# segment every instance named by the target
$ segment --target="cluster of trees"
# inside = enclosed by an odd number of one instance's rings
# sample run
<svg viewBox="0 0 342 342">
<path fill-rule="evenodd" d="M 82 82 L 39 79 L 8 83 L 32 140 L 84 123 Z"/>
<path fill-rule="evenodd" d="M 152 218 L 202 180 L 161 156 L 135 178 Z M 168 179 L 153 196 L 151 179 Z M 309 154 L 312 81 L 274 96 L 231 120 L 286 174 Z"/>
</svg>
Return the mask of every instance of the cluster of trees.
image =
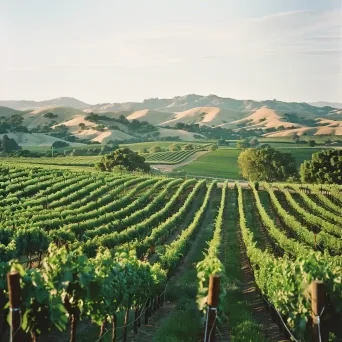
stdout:
<svg viewBox="0 0 342 342">
<path fill-rule="evenodd" d="M 145 158 L 133 151 L 128 148 L 120 148 L 102 157 L 100 162 L 96 164 L 96 168 L 102 171 L 109 171 L 118 170 L 133 171 L 150 172 L 150 166 L 145 162 Z"/>
<path fill-rule="evenodd" d="M 13 132 L 22 132 L 26 133 L 29 132 L 27 128 L 28 127 L 23 126 L 23 117 L 20 115 L 15 114 L 9 117 L 0 117 L 0 134 L 8 133 Z"/>
<path fill-rule="evenodd" d="M 58 140 L 54 142 L 51 147 L 54 148 L 61 148 L 65 147 L 70 146 L 70 144 L 64 141 Z"/>
<path fill-rule="evenodd" d="M 240 153 L 238 160 L 238 164 L 241 170 L 242 176 L 252 181 L 265 181 L 269 182 L 294 180 L 298 182 L 299 178 L 304 183 L 317 183 L 342 184 L 342 150 L 326 150 L 312 154 L 312 161 L 306 161 L 301 165 L 299 174 L 296 165 L 296 159 L 289 153 L 283 153 L 268 146 L 259 148 L 251 149 L 247 149 Z"/>
<path fill-rule="evenodd" d="M 241 170 L 242 176 L 252 181 L 263 180 L 269 182 L 285 180 L 291 177 L 297 177 L 296 159 L 289 153 L 283 153 L 268 146 L 263 148 L 247 149 L 239 154 L 238 160 L 238 164 Z"/>
<path fill-rule="evenodd" d="M 54 151 L 53 155 L 52 154 L 51 152 L 46 152 L 45 156 L 49 157 L 49 156 L 55 156 L 53 157 L 62 156 L 92 156 L 103 155 L 107 153 L 109 153 L 119 148 L 119 145 L 114 143 L 108 144 L 106 144 L 100 147 L 95 147 L 91 148 L 89 147 L 85 148 L 63 149 L 70 146 L 67 142 L 61 141 L 56 141 L 52 144 L 51 148 L 58 149 L 57 151 Z"/>
<path fill-rule="evenodd" d="M 212 127 L 204 125 L 195 124 L 177 123 L 175 127 L 164 126 L 168 128 L 173 128 L 180 129 L 197 134 L 196 138 L 200 138 L 199 134 L 203 135 L 210 139 L 222 139 L 227 140 L 245 138 L 255 135 L 259 136 L 264 132 L 261 130 L 250 130 L 242 129 L 238 131 L 240 132 L 235 132 L 231 129 L 219 127 Z"/>
<path fill-rule="evenodd" d="M 85 119 L 92 122 L 99 123 L 99 125 L 103 130 L 106 126 L 110 129 L 122 130 L 118 125 L 108 125 L 103 123 L 111 122 L 115 122 L 120 123 L 126 126 L 128 130 L 137 133 L 141 133 L 141 134 L 154 132 L 158 129 L 146 121 L 140 121 L 135 119 L 130 122 L 124 115 L 120 115 L 119 118 L 112 118 L 105 115 L 90 113 Z"/>
<path fill-rule="evenodd" d="M 196 148 L 197 147 L 193 144 L 190 143 L 186 144 L 172 144 L 167 148 L 163 148 L 157 145 L 156 146 L 152 146 L 149 150 L 146 148 L 144 148 L 140 149 L 140 153 L 155 153 L 168 151 L 168 150 L 172 152 L 181 151 L 186 151 L 195 150 Z"/>
<path fill-rule="evenodd" d="M 311 161 L 304 161 L 300 168 L 300 175 L 302 183 L 317 183 L 342 184 L 342 150 L 327 150 L 315 153 L 313 153 Z"/>
<path fill-rule="evenodd" d="M 54 119 L 58 117 L 58 115 L 51 112 L 47 112 L 49 113 L 46 113 L 42 116 L 49 119 Z"/>
<path fill-rule="evenodd" d="M 10 138 L 9 138 L 5 133 L 0 140 L 0 152 L 7 154 L 10 153 L 20 150 L 20 147 L 15 140 L 16 139 Z"/>
</svg>

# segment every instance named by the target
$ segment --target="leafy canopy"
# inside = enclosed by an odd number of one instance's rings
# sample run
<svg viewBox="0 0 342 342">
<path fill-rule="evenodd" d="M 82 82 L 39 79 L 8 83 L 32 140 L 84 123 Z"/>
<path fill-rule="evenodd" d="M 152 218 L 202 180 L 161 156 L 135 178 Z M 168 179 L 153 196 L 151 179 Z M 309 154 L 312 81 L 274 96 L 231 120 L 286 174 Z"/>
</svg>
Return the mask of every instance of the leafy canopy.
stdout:
<svg viewBox="0 0 342 342">
<path fill-rule="evenodd" d="M 120 148 L 111 153 L 106 155 L 102 157 L 101 161 L 97 164 L 97 168 L 98 168 L 102 171 L 112 171 L 114 167 L 118 168 L 122 168 L 131 171 L 139 171 L 150 172 L 150 166 L 145 162 L 145 158 L 138 154 L 139 153 L 134 152 L 128 148 Z"/>
<path fill-rule="evenodd" d="M 329 183 L 342 184 L 342 150 L 326 150 L 321 152 L 313 153 L 311 161 L 306 161 L 301 165 L 300 170 L 301 181 L 304 183 Z"/>
<path fill-rule="evenodd" d="M 263 180 L 268 182 L 279 181 L 283 181 L 292 176 L 296 176 L 297 172 L 295 158 L 289 153 L 283 153 L 270 147 L 261 147 L 263 148 L 246 149 L 245 151 L 241 152 L 238 158 L 238 164 L 241 170 L 242 176 L 252 181 Z"/>
</svg>

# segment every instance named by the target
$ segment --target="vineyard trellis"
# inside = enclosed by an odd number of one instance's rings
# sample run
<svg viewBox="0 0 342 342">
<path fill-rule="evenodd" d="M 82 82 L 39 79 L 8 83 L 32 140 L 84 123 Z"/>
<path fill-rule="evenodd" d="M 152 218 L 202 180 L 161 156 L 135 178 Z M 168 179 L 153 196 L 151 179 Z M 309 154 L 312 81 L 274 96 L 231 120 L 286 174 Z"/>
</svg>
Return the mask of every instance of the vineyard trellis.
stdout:
<svg viewBox="0 0 342 342">
<path fill-rule="evenodd" d="M 311 318 L 309 284 L 315 279 L 323 280 L 329 301 L 333 303 L 334 313 L 342 312 L 341 290 L 342 276 L 341 238 L 337 188 L 329 188 L 336 196 L 330 200 L 315 186 L 307 186 L 311 193 L 302 193 L 300 187 L 288 184 L 261 184 L 262 190 L 257 190 L 252 182 L 249 189 L 242 189 L 238 183 L 233 189 L 225 182 L 219 186 L 215 181 L 208 183 L 204 180 L 167 178 L 160 176 L 125 174 L 77 172 L 20 166 L 13 167 L 3 166 L 0 170 L 1 179 L 0 186 L 0 308 L 7 317 L 8 289 L 5 275 L 11 270 L 19 272 L 22 295 L 21 312 L 21 329 L 35 340 L 53 330 L 64 330 L 69 326 L 72 342 L 77 339 L 77 326 L 81 319 L 88 319 L 99 327 L 99 340 L 111 332 L 113 340 L 118 337 L 118 313 L 124 314 L 123 335 L 127 337 L 129 326 L 136 332 L 142 316 L 148 322 L 150 308 L 155 309 L 163 303 L 166 285 L 179 266 L 183 257 L 192 246 L 191 241 L 199 234 L 213 196 L 221 195 L 211 238 L 200 262 L 196 264 L 199 309 L 206 311 L 205 300 L 210 276 L 219 273 L 221 280 L 220 304 L 224 301 L 227 278 L 222 263 L 222 240 L 227 204 L 227 194 L 232 191 L 237 199 L 238 218 L 244 245 L 259 290 L 265 300 L 272 305 L 296 338 L 308 339 L 307 323 Z M 275 248 L 260 249 L 247 223 L 243 192 L 248 192 L 256 212 L 254 219 L 262 225 Z M 225 318 L 223 306 L 218 306 L 218 319 Z M 285 254 L 273 253 L 277 247 Z M 1 330 L 7 325 L 2 322 Z"/>
</svg>

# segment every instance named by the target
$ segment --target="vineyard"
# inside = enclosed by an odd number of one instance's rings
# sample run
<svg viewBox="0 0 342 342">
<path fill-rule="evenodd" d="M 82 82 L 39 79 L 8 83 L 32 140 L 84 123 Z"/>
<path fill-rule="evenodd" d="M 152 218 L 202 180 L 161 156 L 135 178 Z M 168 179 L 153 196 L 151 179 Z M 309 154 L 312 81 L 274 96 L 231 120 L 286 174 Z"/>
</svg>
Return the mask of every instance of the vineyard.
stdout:
<svg viewBox="0 0 342 342">
<path fill-rule="evenodd" d="M 181 162 L 198 151 L 194 150 L 190 150 L 188 151 L 181 151 L 169 152 L 171 151 L 165 152 L 161 152 L 150 154 L 146 156 L 146 161 L 151 164 L 177 164 Z"/>
<path fill-rule="evenodd" d="M 342 283 L 342 187 L 329 185 L 261 184 L 258 188 L 252 183 L 245 187 L 201 180 L 132 174 L 121 174 L 50 169 L 37 167 L 3 165 L 0 170 L 0 340 L 6 341 L 11 333 L 7 320 L 8 315 L 20 315 L 14 341 L 193 341 L 202 340 L 206 333 L 202 321 L 207 311 L 206 299 L 211 274 L 219 274 L 221 279 L 219 307 L 217 311 L 217 327 L 209 333 L 223 341 L 241 341 L 242 334 L 246 341 L 271 340 L 275 330 L 279 339 L 311 341 L 311 300 L 310 283 L 316 279 L 323 281 L 326 294 L 324 312 L 320 313 L 322 341 L 341 339 Z M 9 290 L 6 274 L 11 270 L 20 272 L 20 307 L 9 307 Z M 159 152 L 153 155 L 154 162 L 177 163 L 196 151 Z M 251 282 L 255 288 L 255 295 L 264 311 L 263 316 L 253 308 L 253 292 L 243 290 Z M 265 317 L 276 316 L 268 322 Z"/>
<path fill-rule="evenodd" d="M 201 145 L 195 145 L 193 149 L 189 150 L 174 151 L 170 151 L 151 153 L 147 154 L 144 156 L 146 160 L 149 164 L 161 164 L 172 165 L 180 163 L 185 160 L 196 152 L 208 150 L 210 146 L 210 144 L 203 144 Z"/>
</svg>

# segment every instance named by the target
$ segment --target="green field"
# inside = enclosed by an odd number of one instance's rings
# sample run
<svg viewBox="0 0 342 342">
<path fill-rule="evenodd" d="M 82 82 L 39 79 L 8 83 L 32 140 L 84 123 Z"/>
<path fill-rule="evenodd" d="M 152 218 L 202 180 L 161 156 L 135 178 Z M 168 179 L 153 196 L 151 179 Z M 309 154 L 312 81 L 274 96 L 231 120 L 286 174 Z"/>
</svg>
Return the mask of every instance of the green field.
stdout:
<svg viewBox="0 0 342 342">
<path fill-rule="evenodd" d="M 241 178 L 239 175 L 239 169 L 237 163 L 237 159 L 239 155 L 242 150 L 238 149 L 221 149 L 214 151 L 210 152 L 202 156 L 196 160 L 187 165 L 178 168 L 174 171 L 184 171 L 190 175 L 199 176 L 203 176 L 225 178 Z"/>
<path fill-rule="evenodd" d="M 207 153 L 189 164 L 175 169 L 171 174 L 183 176 L 187 175 L 222 178 L 241 179 L 240 172 L 237 163 L 238 156 L 242 150 L 233 148 L 221 148 L 221 149 Z M 38 158 L 0 158 L 1 162 L 13 165 L 23 164 L 50 167 L 70 167 L 75 168 L 84 167 L 92 169 L 96 162 L 100 161 L 101 156 L 68 156 L 66 157 L 60 157 L 50 158 L 46 157 Z M 284 148 L 277 148 L 283 152 L 290 152 L 296 159 L 298 168 L 304 160 L 310 160 L 312 154 L 321 150 L 317 148 L 309 148 L 288 147 Z M 127 145 L 132 149 L 138 151 L 142 146 L 147 147 L 155 146 L 150 143 L 143 143 L 141 144 L 133 144 Z M 145 154 L 145 158 L 148 159 L 149 154 Z M 167 164 L 173 164 L 168 161 Z M 153 156 L 161 153 L 150 155 Z M 160 147 L 167 147 L 165 145 Z M 182 153 L 183 151 L 175 153 Z M 158 163 L 163 164 L 160 161 Z"/>
<path fill-rule="evenodd" d="M 184 172 L 189 175 L 211 177 L 224 178 L 241 179 L 240 172 L 237 161 L 239 155 L 242 150 L 241 149 L 223 148 L 216 151 L 209 152 L 187 165 L 175 169 L 175 171 L 179 171 Z M 298 168 L 303 161 L 311 159 L 312 154 L 321 150 L 322 149 L 310 148 L 278 148 L 283 152 L 290 152 L 296 159 Z"/>
</svg>

